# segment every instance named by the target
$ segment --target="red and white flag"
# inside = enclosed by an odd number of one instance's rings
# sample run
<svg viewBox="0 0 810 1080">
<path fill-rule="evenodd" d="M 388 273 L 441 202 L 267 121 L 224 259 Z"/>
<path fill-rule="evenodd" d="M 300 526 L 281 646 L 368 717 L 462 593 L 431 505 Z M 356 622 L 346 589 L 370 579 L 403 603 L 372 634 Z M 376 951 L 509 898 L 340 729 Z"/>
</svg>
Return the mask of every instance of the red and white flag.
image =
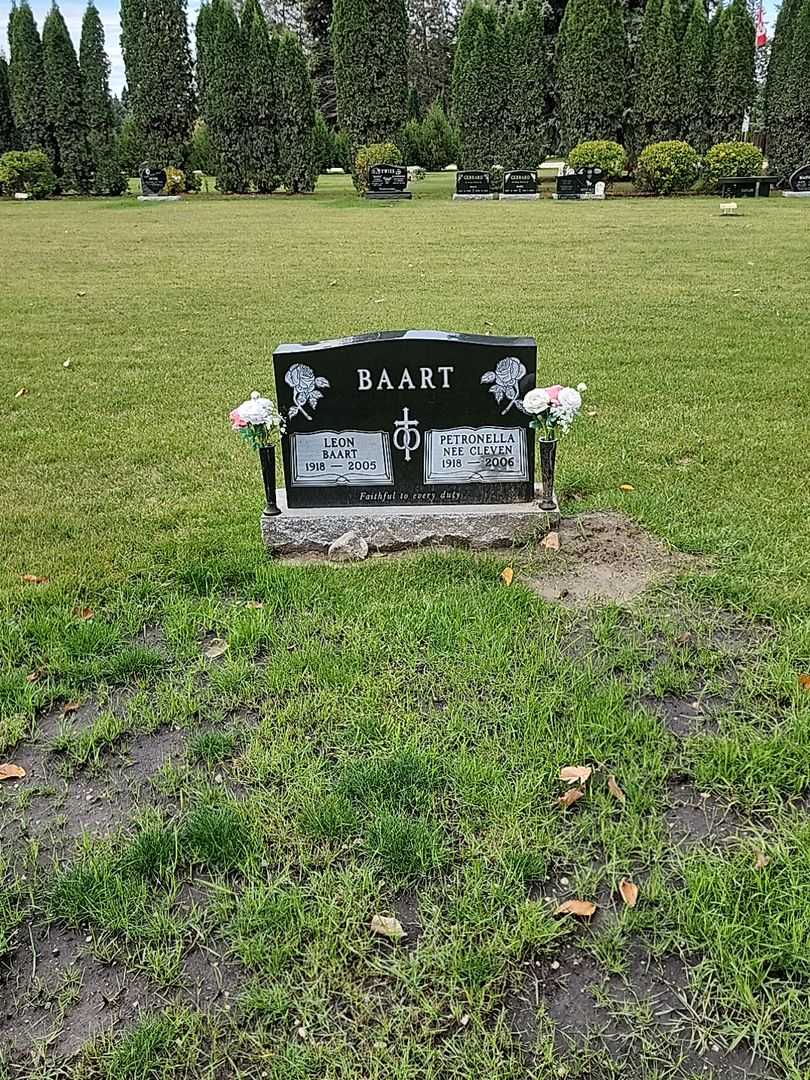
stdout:
<svg viewBox="0 0 810 1080">
<path fill-rule="evenodd" d="M 756 10 L 756 47 L 760 48 L 766 45 L 767 41 L 767 32 L 766 28 L 764 8 L 761 0 Z"/>
</svg>

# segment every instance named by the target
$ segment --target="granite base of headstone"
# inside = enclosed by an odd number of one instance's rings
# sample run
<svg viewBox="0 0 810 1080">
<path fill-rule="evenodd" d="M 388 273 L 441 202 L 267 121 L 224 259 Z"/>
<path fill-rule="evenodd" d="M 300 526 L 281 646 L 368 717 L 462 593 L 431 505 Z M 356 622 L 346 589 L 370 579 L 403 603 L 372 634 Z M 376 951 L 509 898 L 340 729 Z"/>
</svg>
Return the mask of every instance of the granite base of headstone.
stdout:
<svg viewBox="0 0 810 1080">
<path fill-rule="evenodd" d="M 537 188 L 537 174 L 531 170 L 511 170 L 504 173 L 503 187 L 500 200 L 507 201 L 536 201 L 540 198 Z"/>
<path fill-rule="evenodd" d="M 333 542 L 351 531 L 363 537 L 372 552 L 451 544 L 482 548 L 529 541 L 546 533 L 559 516 L 540 509 L 535 488 L 535 437 L 521 399 L 536 384 L 536 342 L 531 338 L 509 338 L 428 331 L 380 332 L 331 341 L 279 346 L 274 355 L 277 401 L 288 426 L 282 441 L 285 488 L 276 494 L 281 514 L 261 518 L 266 546 L 275 554 L 326 553 Z"/>
<path fill-rule="evenodd" d="M 471 201 L 492 200 L 496 198 L 496 194 L 492 190 L 490 173 L 482 170 L 461 170 L 456 173 L 456 187 L 453 197 L 453 201 Z"/>
<path fill-rule="evenodd" d="M 785 197 L 800 198 L 810 197 L 810 162 L 795 170 L 788 179 L 788 185 L 786 189 L 783 193 Z"/>
<path fill-rule="evenodd" d="M 407 190 L 408 178 L 408 170 L 404 165 L 378 164 L 369 167 L 368 176 L 368 188 L 363 194 L 364 198 L 371 201 L 396 200 L 412 200 L 412 192 Z"/>
</svg>

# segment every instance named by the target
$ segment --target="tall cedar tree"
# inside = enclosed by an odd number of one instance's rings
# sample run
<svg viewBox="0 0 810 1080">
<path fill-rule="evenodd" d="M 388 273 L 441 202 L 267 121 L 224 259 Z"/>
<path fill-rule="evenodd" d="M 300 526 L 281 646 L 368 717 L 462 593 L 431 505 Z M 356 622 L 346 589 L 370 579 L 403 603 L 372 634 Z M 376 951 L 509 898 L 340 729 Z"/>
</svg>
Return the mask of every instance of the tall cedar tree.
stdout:
<svg viewBox="0 0 810 1080">
<path fill-rule="evenodd" d="M 658 78 L 658 35 L 662 4 L 662 0 L 647 0 L 642 19 L 636 54 L 636 66 L 637 70 L 634 87 L 634 133 L 639 149 L 656 140 L 652 136 L 652 128 L 655 122 L 660 98 L 660 86 Z"/>
<path fill-rule="evenodd" d="M 11 104 L 8 69 L 7 63 L 4 57 L 0 55 L 0 156 L 8 150 L 17 149 L 17 137 Z"/>
<path fill-rule="evenodd" d="M 624 98 L 627 68 L 627 50 L 622 9 L 617 0 L 568 0 L 557 41 L 557 86 L 561 148 L 567 152 L 583 140 L 609 139 L 621 142 L 624 111 Z"/>
<path fill-rule="evenodd" d="M 713 111 L 717 80 L 717 74 L 728 10 L 720 1 L 711 18 L 709 24 L 709 42 L 708 77 L 705 91 L 707 116 L 707 138 L 710 144 L 713 140 Z"/>
<path fill-rule="evenodd" d="M 501 160 L 505 142 L 502 123 L 506 88 L 504 74 L 505 44 L 503 26 L 494 7 L 479 0 L 469 0 L 460 23 L 453 73 L 453 115 L 458 132 L 460 148 L 460 165 L 464 168 L 488 168 L 495 164 L 506 164 Z"/>
<path fill-rule="evenodd" d="M 120 0 L 121 42 L 125 66 L 130 109 L 140 133 L 145 158 L 155 167 L 173 166 L 188 169 L 189 141 L 195 116 L 195 108 L 185 0 Z"/>
<path fill-rule="evenodd" d="M 453 44 L 458 22 L 458 5 L 455 0 L 406 0 L 408 23 L 408 80 L 423 105 L 418 114 L 413 114 L 409 109 L 409 116 L 422 120 L 426 104 L 441 96 L 449 100 L 453 63 Z"/>
<path fill-rule="evenodd" d="M 796 22 L 792 43 L 792 62 L 791 67 L 795 88 L 793 99 L 796 110 L 795 168 L 806 164 L 810 156 L 810 71 L 810 0 L 804 0 Z"/>
<path fill-rule="evenodd" d="M 73 44 L 60 10 L 54 5 L 45 19 L 42 37 L 43 61 L 48 117 L 58 149 L 60 186 L 63 191 L 85 193 L 89 190 L 92 169 L 83 108 L 82 81 L 78 62 Z"/>
<path fill-rule="evenodd" d="M 277 45 L 275 71 L 276 77 L 278 116 L 279 175 L 288 194 L 313 192 L 317 177 L 317 160 L 315 140 L 315 92 L 306 57 L 298 37 L 290 31 L 281 31 Z"/>
<path fill-rule="evenodd" d="M 804 6 L 801 0 L 784 0 L 776 22 L 767 74 L 765 94 L 766 123 L 768 134 L 768 159 L 770 171 L 783 178 L 800 165 L 802 133 L 797 124 L 797 96 L 796 71 L 794 65 L 794 38 L 800 14 Z"/>
<path fill-rule="evenodd" d="M 246 57 L 245 40 L 239 20 L 231 0 L 214 0 L 211 9 L 212 22 L 205 61 L 205 119 L 218 157 L 217 188 L 224 193 L 244 193 L 250 189 L 250 135 L 248 121 L 250 98 L 250 87 L 246 76 Z"/>
<path fill-rule="evenodd" d="M 9 80 L 13 113 L 19 142 L 22 150 L 41 149 L 46 153 L 52 166 L 58 167 L 58 153 L 48 115 L 41 39 L 30 6 L 26 0 L 11 9 L 8 32 L 10 49 Z"/>
<path fill-rule="evenodd" d="M 353 157 L 360 146 L 375 142 L 396 141 L 406 119 L 407 85 L 407 20 L 404 0 L 334 0 L 332 27 L 332 39 L 339 124 L 349 134 Z"/>
<path fill-rule="evenodd" d="M 212 10 L 212 4 L 207 0 L 203 0 L 198 12 L 194 30 L 195 38 L 195 80 L 200 114 L 204 116 L 206 112 L 207 90 L 207 66 L 211 59 L 212 39 L 216 18 L 216 12 Z"/>
<path fill-rule="evenodd" d="M 545 37 L 541 0 L 526 0 L 522 7 L 515 6 L 509 9 L 505 24 L 505 42 L 509 87 L 504 102 L 505 110 L 502 121 L 505 141 L 502 162 L 505 168 L 533 168 L 539 166 L 545 158 L 549 145 L 546 109 L 547 81 L 544 57 Z"/>
<path fill-rule="evenodd" d="M 83 18 L 79 57 L 82 87 L 83 112 L 86 124 L 93 190 L 99 194 L 120 194 L 126 187 L 117 152 L 117 127 L 109 86 L 110 65 L 105 50 L 104 28 L 97 9 L 91 0 Z"/>
<path fill-rule="evenodd" d="M 331 35 L 333 0 L 303 0 L 303 15 L 310 39 L 310 68 L 315 86 L 318 106 L 328 124 L 334 127 L 337 117 L 337 107 Z"/>
<path fill-rule="evenodd" d="M 682 44 L 681 54 L 679 99 L 681 119 L 681 137 L 701 154 L 709 148 L 707 87 L 709 83 L 709 24 L 704 0 L 693 0 Z"/>
<path fill-rule="evenodd" d="M 257 0 L 248 0 L 242 12 L 242 29 L 246 53 L 246 68 L 249 91 L 247 104 L 248 146 L 249 150 L 248 169 L 250 178 L 257 191 L 267 193 L 274 190 L 279 173 L 276 88 L 276 53 L 278 46 L 277 35 L 270 35 L 267 22 Z"/>
<path fill-rule="evenodd" d="M 711 123 L 714 142 L 741 139 L 743 119 L 752 107 L 755 95 L 755 24 L 745 0 L 732 0 L 722 19 L 722 41 L 718 52 Z"/>
</svg>

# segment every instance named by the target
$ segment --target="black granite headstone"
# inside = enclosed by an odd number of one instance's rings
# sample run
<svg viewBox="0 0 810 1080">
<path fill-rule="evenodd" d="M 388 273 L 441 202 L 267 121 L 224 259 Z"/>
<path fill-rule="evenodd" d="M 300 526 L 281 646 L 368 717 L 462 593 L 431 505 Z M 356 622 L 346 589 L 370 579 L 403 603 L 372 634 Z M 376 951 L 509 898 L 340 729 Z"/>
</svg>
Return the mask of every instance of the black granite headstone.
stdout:
<svg viewBox="0 0 810 1080">
<path fill-rule="evenodd" d="M 503 186 L 503 195 L 535 195 L 537 192 L 537 177 L 535 172 L 531 170 L 513 170 L 505 172 Z"/>
<path fill-rule="evenodd" d="M 165 170 L 161 169 L 154 169 L 145 163 L 140 170 L 140 178 L 142 194 L 147 195 L 159 195 L 165 187 L 167 178 Z"/>
<path fill-rule="evenodd" d="M 556 179 L 556 193 L 557 199 L 563 200 L 568 199 L 578 199 L 584 188 L 582 178 L 576 174 L 566 174 L 564 175 L 558 175 Z"/>
<path fill-rule="evenodd" d="M 789 190 L 796 192 L 810 192 L 810 163 L 807 163 L 794 171 L 789 178 L 788 183 Z"/>
<path fill-rule="evenodd" d="M 582 184 L 581 194 L 593 194 L 594 192 L 596 183 L 604 180 L 605 172 L 601 167 L 595 166 L 584 166 L 576 169 L 574 173 L 579 177 Z"/>
<path fill-rule="evenodd" d="M 368 174 L 368 189 L 366 193 L 366 198 L 379 199 L 387 198 L 400 199 L 412 199 L 412 193 L 406 190 L 408 181 L 408 172 L 406 167 L 401 165 L 381 164 L 374 164 L 369 167 Z"/>
<path fill-rule="evenodd" d="M 536 340 L 467 335 L 430 331 L 377 332 L 333 341 L 280 345 L 274 355 L 277 402 L 288 423 L 282 446 L 288 507 L 439 505 L 478 503 L 531 502 L 534 494 L 534 435 L 521 399 L 536 382 Z"/>
<path fill-rule="evenodd" d="M 456 173 L 456 195 L 481 196 L 491 194 L 491 178 L 489 172 L 480 170 L 464 170 Z"/>
</svg>

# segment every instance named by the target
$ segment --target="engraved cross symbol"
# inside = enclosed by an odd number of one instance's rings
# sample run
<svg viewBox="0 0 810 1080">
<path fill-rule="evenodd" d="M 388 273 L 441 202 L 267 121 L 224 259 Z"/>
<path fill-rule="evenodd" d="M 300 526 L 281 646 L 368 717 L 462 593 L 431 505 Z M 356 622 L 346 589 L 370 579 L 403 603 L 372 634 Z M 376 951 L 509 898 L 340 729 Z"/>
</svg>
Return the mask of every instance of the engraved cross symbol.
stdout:
<svg viewBox="0 0 810 1080">
<path fill-rule="evenodd" d="M 394 421 L 393 443 L 395 448 L 404 453 L 405 461 L 409 462 L 411 458 L 411 452 L 417 450 L 421 444 L 421 434 L 418 429 L 419 421 L 410 419 L 408 406 L 404 406 L 402 418 Z"/>
</svg>

